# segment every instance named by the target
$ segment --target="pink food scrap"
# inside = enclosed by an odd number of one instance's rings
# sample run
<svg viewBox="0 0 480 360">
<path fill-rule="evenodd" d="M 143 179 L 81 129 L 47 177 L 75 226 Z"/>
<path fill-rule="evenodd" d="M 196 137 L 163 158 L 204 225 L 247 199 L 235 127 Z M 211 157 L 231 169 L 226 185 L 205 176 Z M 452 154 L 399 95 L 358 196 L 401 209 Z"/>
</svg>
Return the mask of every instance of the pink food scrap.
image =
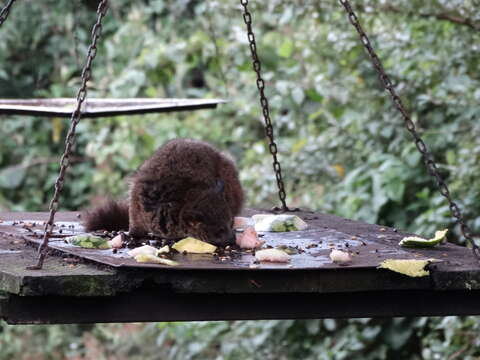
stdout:
<svg viewBox="0 0 480 360">
<path fill-rule="evenodd" d="M 251 222 L 251 219 L 247 217 L 234 217 L 234 223 L 233 228 L 236 229 L 242 229 L 248 227 Z"/>
<path fill-rule="evenodd" d="M 254 228 L 255 227 L 250 226 L 246 228 L 244 232 L 238 235 L 237 234 L 236 243 L 240 248 L 245 249 L 253 249 L 261 246 L 264 242 L 264 241 L 259 240 L 258 237 L 257 233 Z"/>
<path fill-rule="evenodd" d="M 123 245 L 123 238 L 121 234 L 120 234 L 116 236 L 111 240 L 110 239 L 109 244 L 111 248 L 118 249 L 122 247 Z"/>
</svg>

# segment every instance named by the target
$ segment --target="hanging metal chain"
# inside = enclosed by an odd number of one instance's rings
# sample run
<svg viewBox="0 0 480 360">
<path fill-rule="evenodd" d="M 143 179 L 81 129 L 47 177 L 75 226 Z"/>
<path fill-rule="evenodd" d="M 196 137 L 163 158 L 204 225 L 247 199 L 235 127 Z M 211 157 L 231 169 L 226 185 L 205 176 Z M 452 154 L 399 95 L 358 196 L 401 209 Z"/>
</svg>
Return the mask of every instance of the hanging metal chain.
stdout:
<svg viewBox="0 0 480 360">
<path fill-rule="evenodd" d="M 10 12 L 10 9 L 13 4 L 16 0 L 9 0 L 5 7 L 0 11 L 0 25 L 1 27 L 7 18 Z"/>
<path fill-rule="evenodd" d="M 257 76 L 256 84 L 260 95 L 260 102 L 265 124 L 265 133 L 269 140 L 269 150 L 273 158 L 273 167 L 277 181 L 278 193 L 282 206 L 281 208 L 274 207 L 274 210 L 291 211 L 286 204 L 286 194 L 282 176 L 281 167 L 277 157 L 278 150 L 274 138 L 273 126 L 271 121 L 268 101 L 264 93 L 265 83 L 261 75 L 261 63 L 257 53 L 257 50 L 255 38 L 252 27 L 252 16 L 248 9 L 248 0 L 240 0 L 240 2 L 243 7 L 243 18 L 247 28 L 248 40 L 252 58 L 253 68 Z M 297 208 L 292 211 L 298 210 Z"/>
<path fill-rule="evenodd" d="M 480 260 L 480 250 L 472 237 L 472 233 L 463 216 L 459 207 L 452 199 L 447 183 L 438 172 L 438 168 L 434 160 L 433 156 L 420 136 L 417 132 L 415 125 L 411 119 L 400 98 L 397 94 L 391 80 L 385 71 L 381 61 L 374 50 L 369 39 L 360 24 L 357 16 L 351 6 L 348 0 L 339 0 L 347 12 L 349 20 L 359 34 L 361 41 L 367 52 L 378 74 L 380 81 L 389 93 L 396 108 L 401 114 L 407 129 L 413 137 L 417 148 L 423 157 L 423 159 L 430 176 L 434 178 L 441 194 L 447 199 L 451 213 L 457 220 L 460 225 L 461 231 L 467 242 L 472 248 L 473 254 L 477 260 Z"/>
<path fill-rule="evenodd" d="M 36 270 L 42 268 L 48 245 L 49 238 L 53 230 L 55 213 L 58 209 L 60 194 L 63 188 L 66 172 L 70 164 L 69 159 L 75 140 L 75 134 L 76 128 L 81 118 L 81 107 L 86 98 L 87 92 L 87 83 L 91 77 L 91 69 L 93 60 L 97 52 L 97 43 L 102 31 L 102 20 L 106 13 L 108 6 L 108 0 L 101 0 L 97 9 L 97 20 L 93 27 L 91 34 L 91 44 L 88 49 L 86 62 L 81 74 L 81 85 L 76 98 L 77 102 L 76 107 L 71 116 L 71 124 L 65 142 L 65 149 L 60 161 L 60 171 L 55 183 L 55 191 L 49 206 L 49 219 L 45 225 L 43 241 L 39 248 L 39 254 L 38 263 L 34 266 L 29 267 L 29 269 Z"/>
</svg>

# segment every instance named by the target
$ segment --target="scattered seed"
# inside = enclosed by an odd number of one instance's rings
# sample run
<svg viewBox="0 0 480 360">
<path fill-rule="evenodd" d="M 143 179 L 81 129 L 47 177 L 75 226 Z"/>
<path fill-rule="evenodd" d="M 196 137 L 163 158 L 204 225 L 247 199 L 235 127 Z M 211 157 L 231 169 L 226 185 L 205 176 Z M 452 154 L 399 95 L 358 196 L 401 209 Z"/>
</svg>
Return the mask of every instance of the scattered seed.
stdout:
<svg viewBox="0 0 480 360">
<path fill-rule="evenodd" d="M 262 286 L 254 280 L 252 278 L 250 281 L 251 285 L 252 283 L 255 287 L 259 288 L 263 287 Z"/>
</svg>

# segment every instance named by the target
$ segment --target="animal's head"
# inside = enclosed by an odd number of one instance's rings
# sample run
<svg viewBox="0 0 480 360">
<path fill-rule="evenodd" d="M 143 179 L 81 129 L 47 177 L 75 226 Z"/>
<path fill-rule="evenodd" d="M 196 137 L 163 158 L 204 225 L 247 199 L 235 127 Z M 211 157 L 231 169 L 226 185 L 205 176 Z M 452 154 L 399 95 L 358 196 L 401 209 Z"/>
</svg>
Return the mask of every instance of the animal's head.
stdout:
<svg viewBox="0 0 480 360">
<path fill-rule="evenodd" d="M 224 182 L 218 179 L 213 186 L 199 193 L 186 208 L 181 215 L 181 220 L 189 235 L 215 245 L 226 245 L 235 243 L 235 233 L 233 229 L 233 215 L 229 206 L 225 198 L 224 189 Z"/>
</svg>

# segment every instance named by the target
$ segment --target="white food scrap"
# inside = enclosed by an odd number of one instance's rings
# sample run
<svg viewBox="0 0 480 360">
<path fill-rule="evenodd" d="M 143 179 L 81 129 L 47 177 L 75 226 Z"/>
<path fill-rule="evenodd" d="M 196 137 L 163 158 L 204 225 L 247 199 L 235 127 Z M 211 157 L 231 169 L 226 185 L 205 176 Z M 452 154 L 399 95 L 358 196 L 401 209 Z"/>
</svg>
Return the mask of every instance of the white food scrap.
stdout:
<svg viewBox="0 0 480 360">
<path fill-rule="evenodd" d="M 163 254 L 171 252 L 170 251 L 170 249 L 168 245 L 166 245 L 164 246 L 157 251 L 157 255 L 159 254 Z"/>
<path fill-rule="evenodd" d="M 158 251 L 156 248 L 149 245 L 143 245 L 145 246 L 138 247 L 128 251 L 128 255 L 135 257 L 138 255 L 151 255 L 156 256 Z"/>
<path fill-rule="evenodd" d="M 244 232 L 236 236 L 236 243 L 240 248 L 245 249 L 252 249 L 260 247 L 264 242 L 264 241 L 258 239 L 258 235 L 254 228 L 254 227 L 251 226 L 246 228 Z"/>
<path fill-rule="evenodd" d="M 340 264 L 346 264 L 350 262 L 351 262 L 352 258 L 350 254 L 347 252 L 346 252 L 339 250 L 333 249 L 330 253 L 330 258 L 332 261 L 332 262 Z"/>
<path fill-rule="evenodd" d="M 262 214 L 258 215 L 254 215 L 253 218 L 255 222 L 255 230 L 258 231 L 286 232 L 291 231 L 298 231 L 307 229 L 308 227 L 307 223 L 302 220 L 302 219 L 295 215 L 270 215 L 266 216 Z"/>
<path fill-rule="evenodd" d="M 252 216 L 252 219 L 254 223 L 260 222 L 262 220 L 268 217 L 273 216 L 275 216 L 272 214 L 256 214 Z"/>
<path fill-rule="evenodd" d="M 287 263 L 290 259 L 290 255 L 289 255 L 284 251 L 277 249 L 274 248 L 270 249 L 265 249 L 256 251 L 255 256 L 256 260 L 260 261 L 261 262 L 270 262 Z"/>
</svg>

